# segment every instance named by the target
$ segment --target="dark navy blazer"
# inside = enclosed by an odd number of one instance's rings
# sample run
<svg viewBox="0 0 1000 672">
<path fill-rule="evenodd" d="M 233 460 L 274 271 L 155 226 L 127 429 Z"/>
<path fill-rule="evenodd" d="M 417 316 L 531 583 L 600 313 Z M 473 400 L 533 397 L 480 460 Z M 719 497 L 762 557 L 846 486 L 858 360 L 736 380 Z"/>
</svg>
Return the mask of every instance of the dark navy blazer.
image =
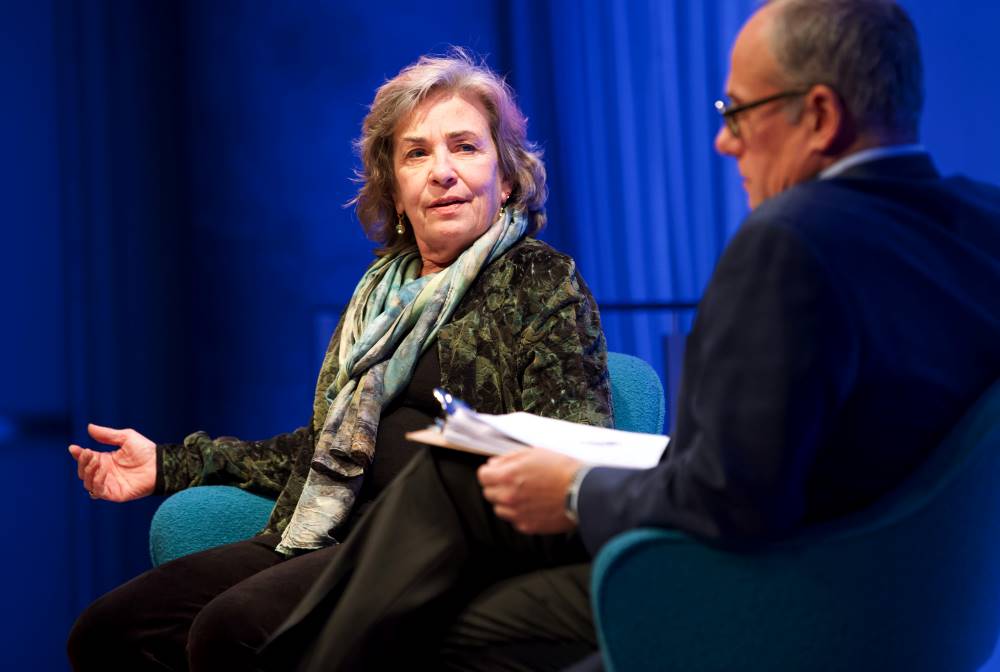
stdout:
<svg viewBox="0 0 1000 672">
<path fill-rule="evenodd" d="M 963 178 L 941 178 L 927 155 L 920 154 L 872 161 L 854 167 L 835 178 L 802 183 L 761 204 L 748 217 L 724 251 L 706 289 L 686 349 L 673 439 L 658 467 L 646 470 L 594 468 L 583 481 L 578 502 L 581 535 L 592 554 L 614 534 L 643 525 L 677 528 L 723 546 L 779 537 L 809 524 L 861 509 L 898 484 L 922 461 L 983 391 L 1000 376 L 1000 189 Z"/>
</svg>

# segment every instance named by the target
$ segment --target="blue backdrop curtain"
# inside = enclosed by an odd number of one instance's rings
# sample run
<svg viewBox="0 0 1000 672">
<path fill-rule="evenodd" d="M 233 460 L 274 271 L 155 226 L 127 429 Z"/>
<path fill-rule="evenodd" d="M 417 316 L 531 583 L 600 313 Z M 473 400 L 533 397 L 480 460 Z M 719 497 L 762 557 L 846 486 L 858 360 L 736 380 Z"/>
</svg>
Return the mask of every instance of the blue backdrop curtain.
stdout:
<svg viewBox="0 0 1000 672">
<path fill-rule="evenodd" d="M 188 423 L 185 389 L 187 350 L 183 324 L 189 291 L 180 259 L 187 242 L 188 216 L 178 178 L 182 161 L 176 64 L 179 60 L 177 5 L 166 3 L 116 3 L 66 1 L 3 4 L 3 61 L 14 77 L 4 77 L 4 132 L 14 139 L 4 154 L 4 303 L 0 349 L 4 354 L 0 415 L 8 429 L 0 439 L 5 465 L 0 494 L 7 551 L 4 566 L 8 625 L 0 630 L 0 669 L 66 669 L 63 644 L 74 615 L 95 596 L 149 566 L 144 532 L 157 501 L 149 500 L 125 507 L 92 502 L 80 486 L 65 445 L 85 438 L 85 422 L 139 426 L 152 435 L 164 436 L 173 421 Z"/>
<path fill-rule="evenodd" d="M 169 3 L 111 4 L 67 1 L 54 4 L 53 25 L 56 59 L 57 131 L 60 173 L 58 188 L 60 211 L 60 265 L 65 275 L 65 341 L 69 363 L 58 393 L 68 399 L 69 440 L 90 445 L 85 423 L 140 427 L 150 436 L 169 435 L 174 423 L 189 422 L 186 367 L 176 365 L 189 357 L 184 325 L 190 289 L 182 261 L 190 230 L 180 175 L 183 152 L 180 123 L 182 99 L 174 64 L 179 61 L 179 14 Z M 135 532 L 145 525 L 158 502 L 151 500 L 124 507 L 90 501 L 80 486 L 71 464 L 61 452 L 56 474 L 68 484 L 67 552 L 78 569 L 70 586 L 70 612 L 76 612 L 99 594 L 148 566 L 147 549 Z"/>
<path fill-rule="evenodd" d="M 441 52 L 450 44 L 468 45 L 509 76 L 530 119 L 529 134 L 544 146 L 550 179 L 549 227 L 542 237 L 574 256 L 602 307 L 610 347 L 649 359 L 668 381 L 679 372 L 666 356 L 689 325 L 692 312 L 663 309 L 663 304 L 696 302 L 722 248 L 747 210 L 733 162 L 711 148 L 719 120 L 710 103 L 722 94 L 730 41 L 757 3 L 752 0 L 495 0 L 479 3 L 445 0 L 431 7 L 406 1 L 268 3 L 231 0 L 123 3 L 110 0 L 46 0 L 1 5 L 0 68 L 5 88 L 3 175 L 7 221 L 0 250 L 5 330 L 1 330 L 0 449 L 8 459 L 0 489 L 5 537 L 13 542 L 5 563 L 10 603 L 21 608 L 17 625 L 0 630 L 0 669 L 66 669 L 61 645 L 76 613 L 99 593 L 147 568 L 146 535 L 155 500 L 121 506 L 89 501 L 64 450 L 68 440 L 84 440 L 86 421 L 136 427 L 159 440 L 177 440 L 195 428 L 252 439 L 291 429 L 306 422 L 318 361 L 335 319 L 372 252 L 345 203 L 356 161 L 349 149 L 376 85 L 424 52 Z M 928 66 L 925 141 L 944 169 L 1000 181 L 999 141 L 989 114 L 999 96 L 992 48 L 1000 6 L 972 1 L 905 0 L 920 30 Z"/>
<path fill-rule="evenodd" d="M 556 0 L 544 3 L 516 0 L 510 4 L 511 79 L 528 114 L 533 135 L 543 138 L 551 182 L 549 239 L 574 255 L 600 305 L 610 348 L 646 358 L 664 376 L 677 377 L 677 363 L 668 371 L 664 359 L 669 335 L 688 330 L 692 311 L 668 310 L 654 305 L 692 303 L 698 299 L 723 245 L 745 213 L 745 199 L 732 161 L 716 156 L 712 143 L 720 121 L 711 103 L 722 95 L 731 41 L 754 5 L 751 1 L 721 3 L 641 1 L 628 2 Z"/>
</svg>

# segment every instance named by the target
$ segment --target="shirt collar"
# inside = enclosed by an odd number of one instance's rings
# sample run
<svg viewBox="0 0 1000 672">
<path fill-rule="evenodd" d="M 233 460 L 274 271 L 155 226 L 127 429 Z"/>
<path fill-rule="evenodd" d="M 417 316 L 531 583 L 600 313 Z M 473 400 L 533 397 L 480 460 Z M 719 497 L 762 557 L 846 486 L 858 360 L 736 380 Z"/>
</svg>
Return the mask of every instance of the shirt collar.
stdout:
<svg viewBox="0 0 1000 672">
<path fill-rule="evenodd" d="M 927 153 L 925 148 L 921 144 L 904 144 L 888 146 L 875 147 L 862 150 L 842 158 L 819 173 L 818 179 L 827 179 L 835 177 L 848 170 L 863 163 L 886 158 Z"/>
</svg>

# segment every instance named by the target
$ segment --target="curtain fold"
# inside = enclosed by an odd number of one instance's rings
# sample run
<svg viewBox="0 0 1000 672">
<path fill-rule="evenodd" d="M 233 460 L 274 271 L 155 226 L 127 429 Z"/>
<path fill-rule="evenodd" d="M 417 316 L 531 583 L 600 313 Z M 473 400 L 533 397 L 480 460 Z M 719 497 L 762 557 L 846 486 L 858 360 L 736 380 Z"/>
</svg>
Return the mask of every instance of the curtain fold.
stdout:
<svg viewBox="0 0 1000 672">
<path fill-rule="evenodd" d="M 640 0 L 631 2 L 555 0 L 545 3 L 513 0 L 508 11 L 508 42 L 514 54 L 509 76 L 531 121 L 530 134 L 544 143 L 550 178 L 550 239 L 574 256 L 600 304 L 630 303 L 696 302 L 724 245 L 746 212 L 745 199 L 733 162 L 716 154 L 712 142 L 721 122 L 711 103 L 723 95 L 731 41 L 756 4 L 750 0 L 719 2 Z M 693 311 L 611 309 L 602 312 L 610 347 L 648 359 L 666 380 L 677 376 L 679 366 L 666 371 L 665 353 L 670 335 L 688 330 Z"/>
<path fill-rule="evenodd" d="M 115 426 L 135 426 L 154 439 L 175 435 L 174 424 L 184 423 L 187 392 L 185 336 L 179 327 L 185 323 L 187 216 L 179 182 L 179 88 L 173 64 L 179 61 L 178 27 L 181 19 L 176 7 L 68 0 L 54 5 L 53 20 L 60 182 L 58 187 L 61 248 L 65 277 L 65 343 L 69 362 L 64 389 L 52 391 L 68 398 L 73 442 L 96 446 L 86 434 L 86 422 Z M 146 531 L 157 501 L 150 499 L 122 506 L 90 501 L 82 488 L 71 460 L 60 445 L 65 458 L 59 473 L 40 476 L 57 479 L 68 490 L 67 526 L 52 533 L 64 538 L 74 577 L 68 596 L 70 614 L 79 613 L 94 597 L 149 567 Z"/>
</svg>

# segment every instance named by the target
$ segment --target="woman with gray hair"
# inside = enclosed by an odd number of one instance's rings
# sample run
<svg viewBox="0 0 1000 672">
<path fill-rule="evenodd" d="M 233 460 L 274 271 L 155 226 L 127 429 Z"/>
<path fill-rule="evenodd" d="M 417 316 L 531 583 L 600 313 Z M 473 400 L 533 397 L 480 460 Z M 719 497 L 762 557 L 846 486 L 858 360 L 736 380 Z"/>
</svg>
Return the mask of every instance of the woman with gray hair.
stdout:
<svg viewBox="0 0 1000 672">
<path fill-rule="evenodd" d="M 486 413 L 525 411 L 590 424 L 611 424 L 605 345 L 596 306 L 572 260 L 531 237 L 544 225 L 545 171 L 539 153 L 526 137 L 526 122 L 504 80 L 459 49 L 444 57 L 423 57 L 378 89 L 357 144 L 363 164 L 355 207 L 366 234 L 380 246 L 336 328 L 319 375 L 310 424 L 262 442 L 192 433 L 182 444 L 156 444 L 134 430 L 89 426 L 91 437 L 116 449 L 106 453 L 70 445 L 83 484 L 94 498 L 120 502 L 206 484 L 227 484 L 278 497 L 267 527 L 255 538 L 184 557 L 149 571 L 98 599 L 78 618 L 68 641 L 73 669 L 179 670 L 184 669 L 257 669 L 254 654 L 305 593 L 368 505 L 421 448 L 404 440 L 404 432 L 430 424 L 438 409 L 431 390 L 441 385 Z"/>
</svg>

